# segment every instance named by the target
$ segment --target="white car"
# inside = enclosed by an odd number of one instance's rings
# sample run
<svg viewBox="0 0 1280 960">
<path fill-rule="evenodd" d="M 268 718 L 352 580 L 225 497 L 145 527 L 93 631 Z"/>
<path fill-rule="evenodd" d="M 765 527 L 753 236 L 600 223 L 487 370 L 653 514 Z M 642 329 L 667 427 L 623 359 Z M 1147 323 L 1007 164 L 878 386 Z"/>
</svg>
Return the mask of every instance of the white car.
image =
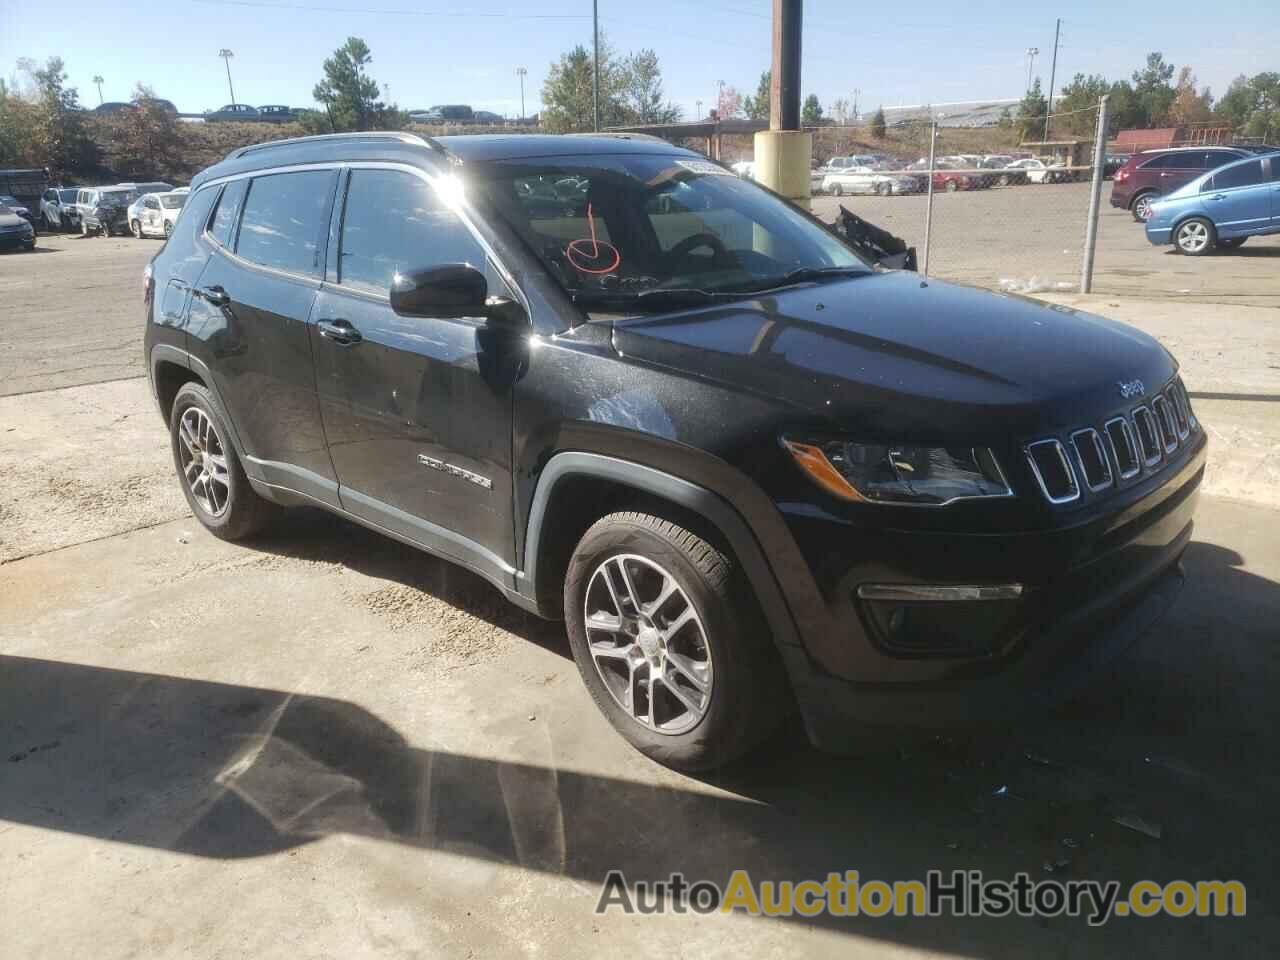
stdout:
<svg viewBox="0 0 1280 960">
<path fill-rule="evenodd" d="M 1030 158 L 1015 161 L 1007 165 L 1006 170 L 1022 170 L 1030 183 L 1046 183 L 1049 176 L 1050 166 L 1038 159 Z"/>
<path fill-rule="evenodd" d="M 160 193 L 148 193 L 141 196 L 128 207 L 128 221 L 131 232 L 135 238 L 141 239 L 148 236 L 168 237 L 181 209 L 188 197 L 187 192 L 167 191 Z"/>
<path fill-rule="evenodd" d="M 916 178 L 904 174 L 883 172 L 869 166 L 856 166 L 840 171 L 826 173 L 823 179 L 822 186 L 823 191 L 838 197 L 847 194 L 877 194 L 883 196 L 919 192 L 920 184 Z"/>
</svg>

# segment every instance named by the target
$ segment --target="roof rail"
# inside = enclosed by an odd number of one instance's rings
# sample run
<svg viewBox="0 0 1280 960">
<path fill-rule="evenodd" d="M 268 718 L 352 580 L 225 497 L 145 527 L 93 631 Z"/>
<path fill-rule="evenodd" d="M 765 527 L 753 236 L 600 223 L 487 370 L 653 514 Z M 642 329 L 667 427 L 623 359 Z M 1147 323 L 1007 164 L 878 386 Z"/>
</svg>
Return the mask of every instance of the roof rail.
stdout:
<svg viewBox="0 0 1280 960">
<path fill-rule="evenodd" d="M 363 131 L 314 135 L 270 141 L 237 148 L 228 153 L 224 161 L 241 158 L 252 153 L 275 148 L 315 142 L 367 141 L 372 142 L 391 140 L 425 146 L 445 155 L 445 149 L 436 141 L 416 134 L 397 131 Z"/>
</svg>

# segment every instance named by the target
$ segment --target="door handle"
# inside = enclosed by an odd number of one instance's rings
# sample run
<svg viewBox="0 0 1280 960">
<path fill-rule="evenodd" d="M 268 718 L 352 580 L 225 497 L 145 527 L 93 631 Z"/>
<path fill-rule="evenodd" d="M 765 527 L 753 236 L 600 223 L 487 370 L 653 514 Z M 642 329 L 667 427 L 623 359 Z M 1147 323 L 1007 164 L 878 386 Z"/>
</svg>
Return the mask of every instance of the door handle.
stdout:
<svg viewBox="0 0 1280 960">
<path fill-rule="evenodd" d="M 196 288 L 195 293 L 212 305 L 220 307 L 229 305 L 231 301 L 230 295 L 226 292 L 224 288 L 218 285 L 212 285 L 206 287 Z"/>
<path fill-rule="evenodd" d="M 363 338 L 359 331 L 348 321 L 344 319 L 326 319 L 317 321 L 317 328 L 321 336 L 339 345 L 352 345 L 361 342 Z"/>
<path fill-rule="evenodd" d="M 1226 200 L 1226 194 L 1217 194 L 1210 198 L 1216 201 Z"/>
</svg>

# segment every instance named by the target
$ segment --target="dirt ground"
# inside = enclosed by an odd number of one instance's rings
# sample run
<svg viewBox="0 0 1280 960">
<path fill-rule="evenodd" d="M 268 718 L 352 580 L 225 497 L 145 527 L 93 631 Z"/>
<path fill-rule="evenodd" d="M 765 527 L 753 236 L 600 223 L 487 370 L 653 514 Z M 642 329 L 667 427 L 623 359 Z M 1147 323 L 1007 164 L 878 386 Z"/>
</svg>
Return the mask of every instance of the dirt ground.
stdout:
<svg viewBox="0 0 1280 960">
<path fill-rule="evenodd" d="M 1044 720 L 1013 716 L 1001 732 L 922 741 L 891 738 L 852 758 L 816 754 L 789 728 L 751 765 L 719 777 L 687 778 L 654 765 L 627 748 L 589 703 L 559 627 L 522 614 L 469 573 L 316 511 L 294 511 L 264 539 L 236 546 L 209 537 L 186 511 L 141 368 L 140 270 L 156 242 L 41 238 L 51 253 L 0 257 L 0 679 L 0 955 L 19 957 L 596 957 L 603 954 L 692 957 L 1271 956 L 1280 942 L 1274 838 L 1280 825 L 1276 629 L 1280 616 L 1280 512 L 1259 504 L 1280 458 L 1276 310 L 1121 298 L 1065 298 L 1142 325 L 1176 350 L 1211 440 L 1211 462 L 1236 465 L 1209 475 L 1186 563 L 1189 583 L 1166 620 L 1080 700 Z M 603 875 L 615 866 L 634 879 L 664 879 L 673 871 L 722 883 L 740 866 L 757 878 L 824 880 L 829 870 L 859 869 L 863 878 L 912 879 L 931 869 L 1119 880 L 1237 878 L 1249 887 L 1247 918 L 1116 920 L 1097 930 L 1076 919 L 801 919 L 593 914 Z M 1140 833 L 1115 821 L 1134 815 L 1156 828 Z"/>
</svg>

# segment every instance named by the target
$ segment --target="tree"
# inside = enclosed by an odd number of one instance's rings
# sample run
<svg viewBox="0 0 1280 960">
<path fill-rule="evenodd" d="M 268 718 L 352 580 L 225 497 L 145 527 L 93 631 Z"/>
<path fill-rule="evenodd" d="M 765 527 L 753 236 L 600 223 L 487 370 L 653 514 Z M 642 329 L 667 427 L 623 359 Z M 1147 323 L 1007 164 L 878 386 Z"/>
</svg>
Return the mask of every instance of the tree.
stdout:
<svg viewBox="0 0 1280 960">
<path fill-rule="evenodd" d="M 1225 93 L 1218 101 L 1214 111 L 1215 116 L 1227 123 L 1236 131 L 1244 128 L 1257 106 L 1257 94 L 1248 77 L 1240 75 L 1233 80 Z"/>
<path fill-rule="evenodd" d="M 881 140 L 885 138 L 886 132 L 886 121 L 883 109 L 882 107 L 878 107 L 870 122 L 870 132 L 872 137 L 877 140 Z"/>
<path fill-rule="evenodd" d="M 1040 78 L 1036 77 L 1032 85 L 1018 106 L 1015 123 L 1019 139 L 1025 141 L 1032 137 L 1041 138 L 1048 109 L 1048 103 L 1042 91 Z"/>
<path fill-rule="evenodd" d="M 1233 130 L 1250 137 L 1257 137 L 1272 143 L 1280 134 L 1280 72 L 1263 72 L 1251 78 L 1240 76 L 1233 80 L 1227 91 L 1219 101 L 1214 115 L 1232 126 Z"/>
<path fill-rule="evenodd" d="M 1141 105 L 1133 88 L 1129 81 L 1121 80 L 1112 84 L 1109 92 L 1108 113 L 1109 134 L 1113 135 L 1120 130 L 1144 127 L 1145 121 Z"/>
<path fill-rule="evenodd" d="M 1097 116 L 1096 110 L 1102 96 L 1109 94 L 1112 84 L 1101 75 L 1085 75 L 1078 72 L 1071 81 L 1062 88 L 1062 97 L 1058 102 L 1052 129 L 1057 131 L 1091 139 L 1096 130 Z"/>
<path fill-rule="evenodd" d="M 33 99 L 29 113 L 28 160 L 47 166 L 57 179 L 70 170 L 90 170 L 97 166 L 97 148 L 87 134 L 76 88 L 66 86 L 67 74 L 61 57 L 50 57 L 43 68 L 32 68 Z"/>
<path fill-rule="evenodd" d="M 731 119 L 740 117 L 743 112 L 743 98 L 734 86 L 723 86 L 719 91 L 717 107 L 717 114 L 720 119 Z"/>
<path fill-rule="evenodd" d="M 627 123 L 670 123 L 678 121 L 681 116 L 681 109 L 670 101 L 663 102 L 663 87 L 657 54 L 651 49 L 644 49 L 625 58 L 622 68 L 621 85 L 622 100 L 628 115 Z"/>
<path fill-rule="evenodd" d="M 1186 126 L 1208 121 L 1211 116 L 1212 97 L 1208 86 L 1197 92 L 1195 77 L 1190 66 L 1183 66 L 1179 72 L 1177 81 L 1174 88 L 1174 98 L 1170 110 L 1170 121 L 1177 126 Z"/>
<path fill-rule="evenodd" d="M 823 114 L 823 109 L 818 98 L 815 94 L 810 94 L 803 103 L 801 114 L 802 121 L 810 123 L 817 123 L 821 121 Z"/>
<path fill-rule="evenodd" d="M 108 158 L 113 168 L 134 179 L 156 179 L 175 169 L 182 162 L 179 153 L 179 132 L 176 114 L 158 102 L 152 89 L 140 83 L 135 86 L 130 109 L 121 111 L 110 119 L 107 125 L 109 144 Z"/>
<path fill-rule="evenodd" d="M 755 97 L 747 96 L 743 101 L 742 107 L 749 119 L 760 121 L 768 121 L 770 116 L 771 82 L 771 70 L 762 72 Z"/>
<path fill-rule="evenodd" d="M 591 131 L 594 125 L 593 82 L 594 63 L 591 51 L 580 43 L 561 56 L 559 61 L 551 65 L 542 90 L 543 109 L 541 119 L 543 127 L 554 133 Z M 601 128 L 627 123 L 628 110 L 624 102 L 625 70 L 617 62 L 612 48 L 602 33 L 599 44 L 600 77 L 599 90 Z"/>
<path fill-rule="evenodd" d="M 831 111 L 831 116 L 835 123 L 842 125 L 847 124 L 852 117 L 851 107 L 848 100 L 843 98 L 839 98 L 832 102 Z"/>
<path fill-rule="evenodd" d="M 333 132 L 389 129 L 404 125 L 405 117 L 395 106 L 384 103 L 379 95 L 379 84 L 366 71 L 373 58 L 366 42 L 357 37 L 351 37 L 323 63 L 323 79 L 313 87 L 313 98 L 324 107 L 324 112 L 305 125 L 326 127 Z"/>
<path fill-rule="evenodd" d="M 1165 61 L 1161 52 L 1148 53 L 1145 67 L 1132 75 L 1134 92 L 1144 127 L 1155 127 L 1168 122 L 1169 114 L 1175 95 L 1174 89 L 1169 85 L 1175 73 L 1175 67 Z"/>
</svg>

